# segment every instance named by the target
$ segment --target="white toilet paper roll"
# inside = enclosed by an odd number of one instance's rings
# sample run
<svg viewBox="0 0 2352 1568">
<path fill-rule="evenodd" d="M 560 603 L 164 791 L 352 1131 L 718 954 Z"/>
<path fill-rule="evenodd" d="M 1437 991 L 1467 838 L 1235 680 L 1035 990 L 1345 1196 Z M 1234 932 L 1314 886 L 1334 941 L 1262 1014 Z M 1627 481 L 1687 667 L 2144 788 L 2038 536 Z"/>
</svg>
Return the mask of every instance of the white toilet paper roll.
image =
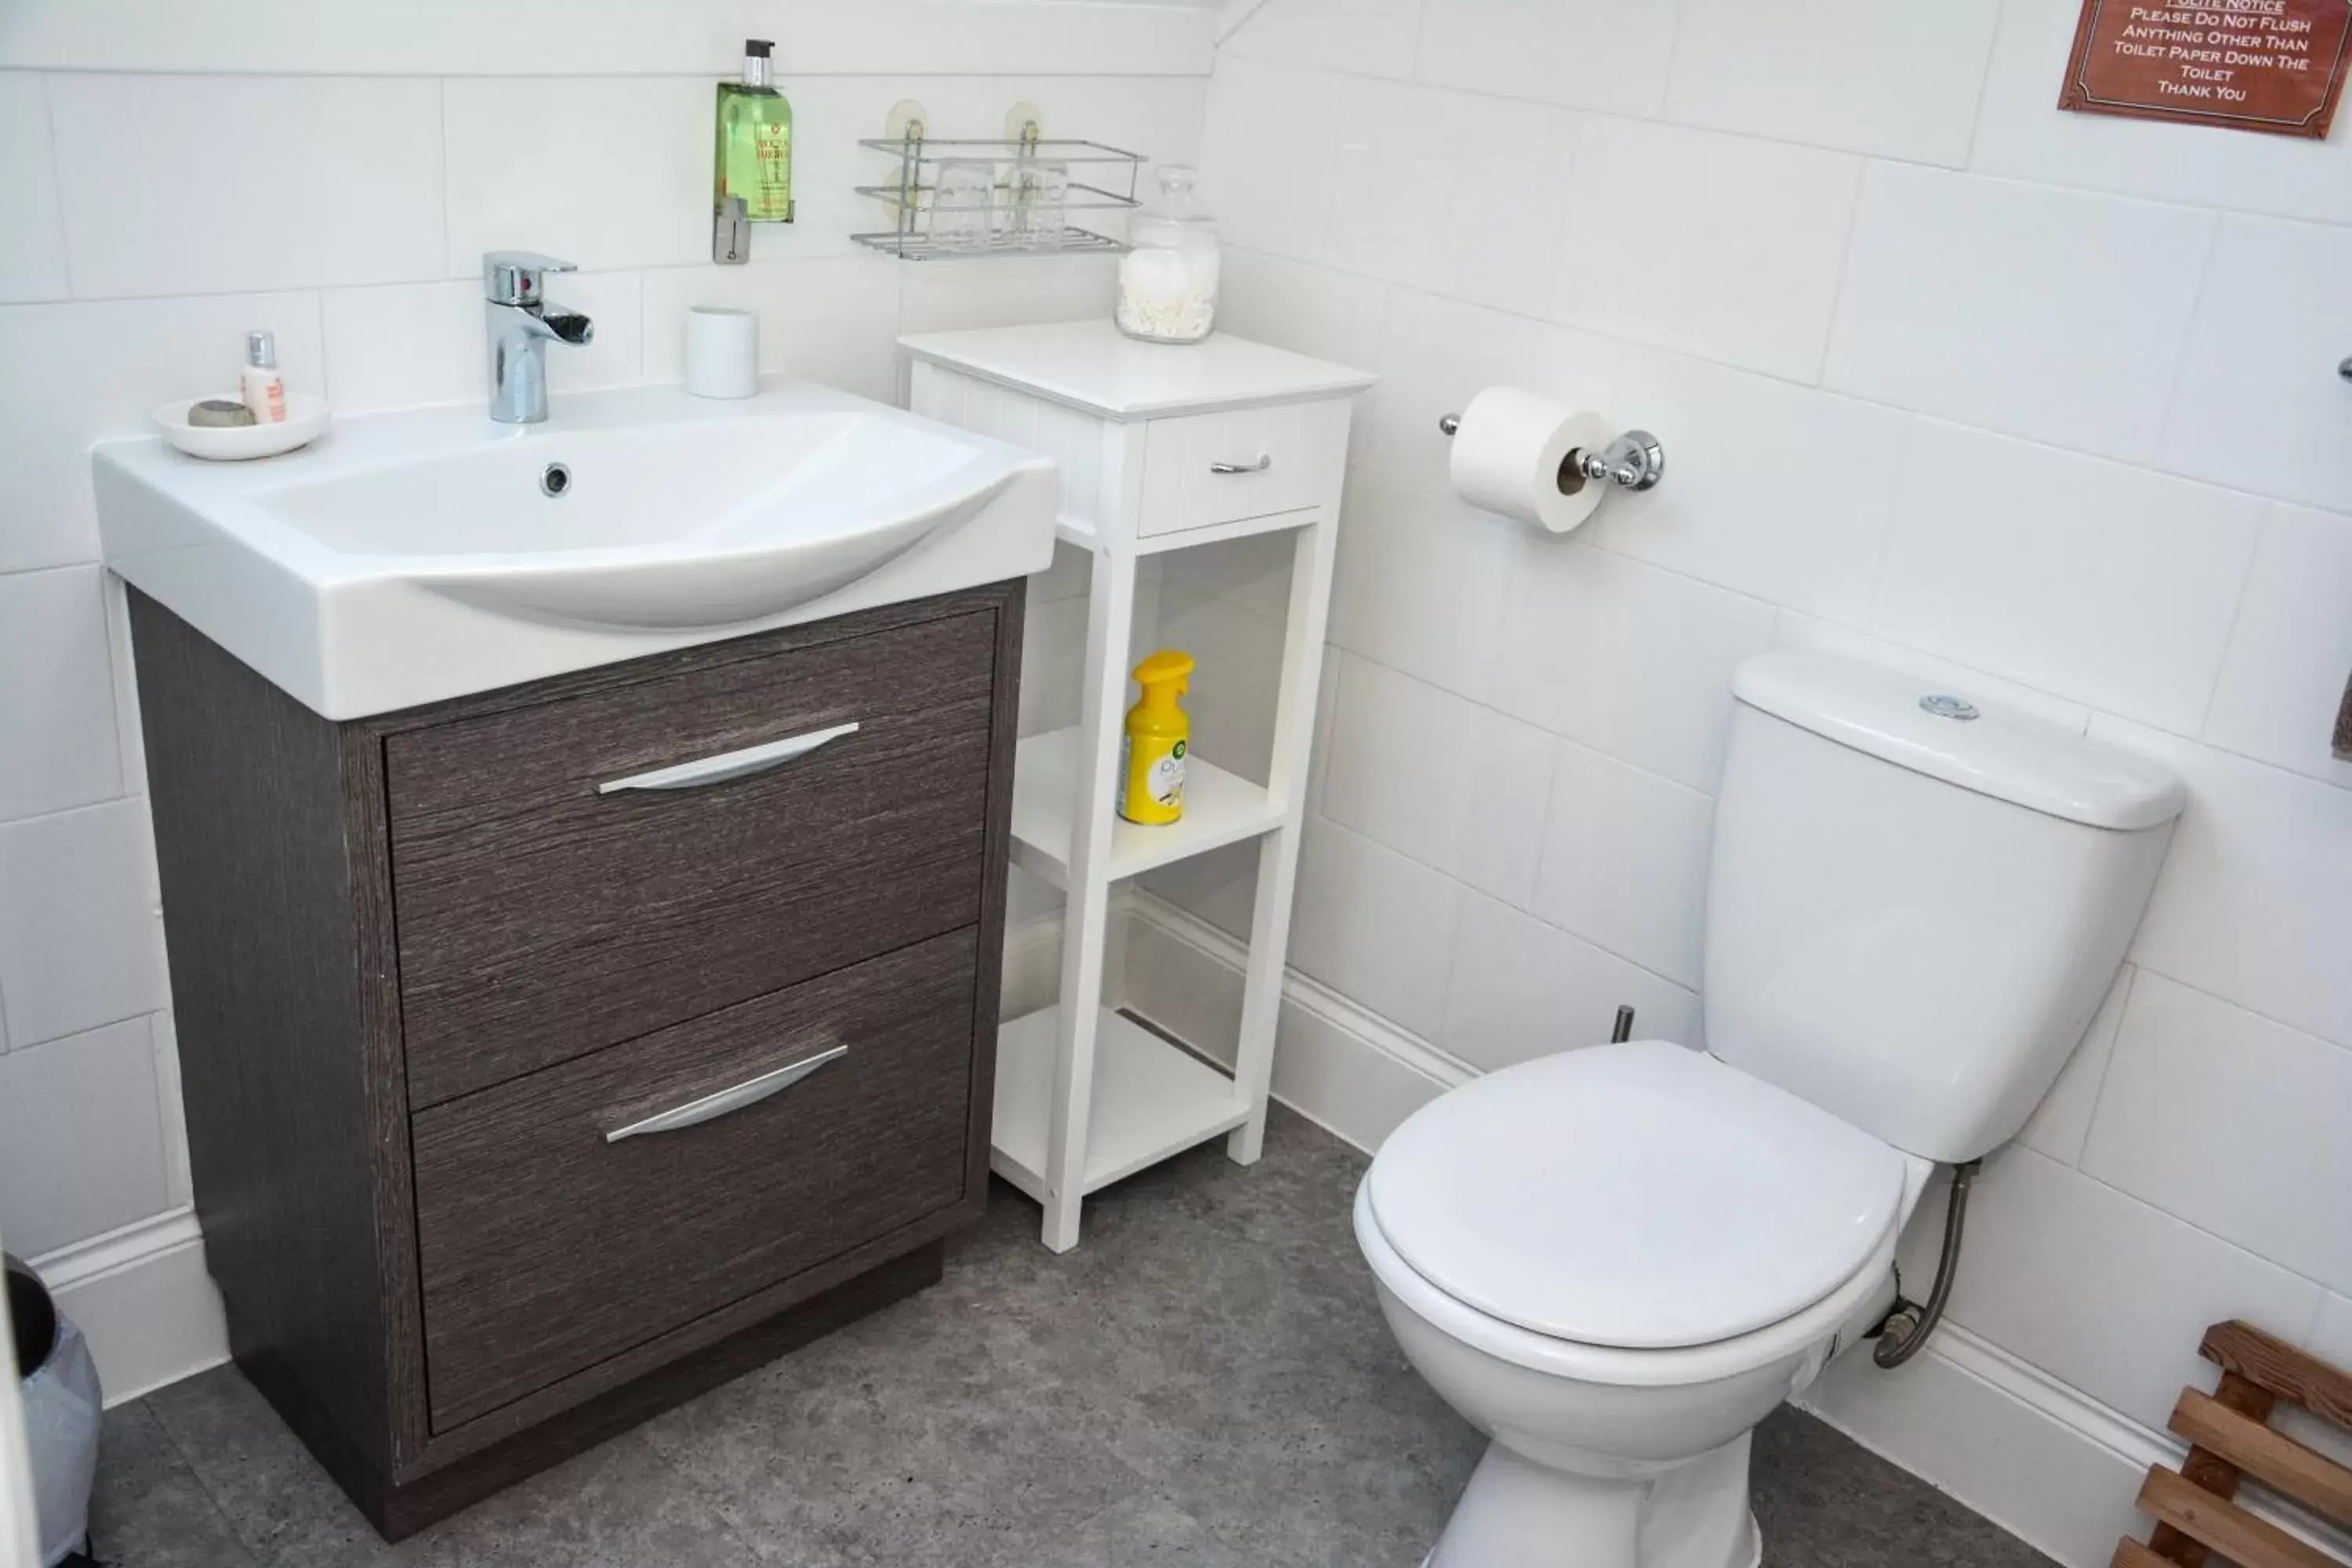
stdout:
<svg viewBox="0 0 2352 1568">
<path fill-rule="evenodd" d="M 689 394 L 705 398 L 747 398 L 758 394 L 759 317 L 752 311 L 712 306 L 694 306 L 687 313 L 686 382 Z"/>
<path fill-rule="evenodd" d="M 1451 478 L 1457 491 L 1474 505 L 1534 524 L 1556 533 L 1570 531 L 1593 515 L 1609 486 L 1603 481 L 1587 480 L 1569 460 L 1572 452 L 1603 449 L 1612 437 L 1607 422 L 1598 413 L 1576 410 L 1516 388 L 1496 387 L 1480 392 L 1465 409 L 1451 446 Z"/>
</svg>

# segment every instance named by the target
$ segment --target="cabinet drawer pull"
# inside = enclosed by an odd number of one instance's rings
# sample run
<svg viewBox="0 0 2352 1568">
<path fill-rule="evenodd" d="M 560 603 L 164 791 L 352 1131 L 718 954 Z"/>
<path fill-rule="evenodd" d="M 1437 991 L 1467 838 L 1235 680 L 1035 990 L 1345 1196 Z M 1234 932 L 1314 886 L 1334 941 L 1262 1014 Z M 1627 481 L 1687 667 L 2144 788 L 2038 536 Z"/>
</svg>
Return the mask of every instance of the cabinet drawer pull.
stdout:
<svg viewBox="0 0 2352 1568">
<path fill-rule="evenodd" d="M 634 1136 L 679 1130 L 716 1119 L 764 1100 L 803 1079 L 847 1053 L 847 1045 L 837 1045 L 817 1054 L 604 1133 L 608 1144 Z"/>
<path fill-rule="evenodd" d="M 674 790 L 698 787 L 728 781 L 771 769 L 795 759 L 859 730 L 857 721 L 849 722 L 733 752 L 600 783 L 596 788 L 600 795 L 634 790 Z"/>
<path fill-rule="evenodd" d="M 1265 472 L 1271 468 L 1273 460 L 1270 454 L 1261 453 L 1253 463 L 1242 464 L 1219 460 L 1211 462 L 1210 469 L 1213 474 L 1223 475 L 1235 475 Z"/>
</svg>

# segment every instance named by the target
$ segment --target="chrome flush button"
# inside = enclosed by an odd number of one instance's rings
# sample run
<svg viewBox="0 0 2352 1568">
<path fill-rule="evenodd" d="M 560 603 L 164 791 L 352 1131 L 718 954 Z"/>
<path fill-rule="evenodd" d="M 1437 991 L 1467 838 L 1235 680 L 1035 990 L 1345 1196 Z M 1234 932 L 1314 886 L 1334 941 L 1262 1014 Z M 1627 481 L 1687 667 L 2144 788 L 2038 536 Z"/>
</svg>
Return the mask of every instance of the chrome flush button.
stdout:
<svg viewBox="0 0 2352 1568">
<path fill-rule="evenodd" d="M 1980 716 L 1979 708 L 1964 699 L 1948 694 L 1933 694 L 1921 697 L 1918 706 L 1925 711 L 1935 716 L 1963 721 L 1973 721 Z"/>
</svg>

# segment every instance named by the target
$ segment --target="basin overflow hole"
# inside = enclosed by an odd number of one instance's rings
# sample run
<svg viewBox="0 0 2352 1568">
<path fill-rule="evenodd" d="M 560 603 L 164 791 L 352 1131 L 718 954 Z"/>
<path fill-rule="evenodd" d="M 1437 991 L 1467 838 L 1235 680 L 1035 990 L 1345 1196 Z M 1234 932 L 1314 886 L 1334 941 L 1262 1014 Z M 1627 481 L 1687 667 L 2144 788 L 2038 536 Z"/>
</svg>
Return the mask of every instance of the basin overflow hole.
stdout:
<svg viewBox="0 0 2352 1568">
<path fill-rule="evenodd" d="M 551 498 L 560 498 L 567 494 L 572 484 L 572 477 L 567 465 L 558 462 L 548 464 L 541 475 L 540 487 L 543 494 Z"/>
</svg>

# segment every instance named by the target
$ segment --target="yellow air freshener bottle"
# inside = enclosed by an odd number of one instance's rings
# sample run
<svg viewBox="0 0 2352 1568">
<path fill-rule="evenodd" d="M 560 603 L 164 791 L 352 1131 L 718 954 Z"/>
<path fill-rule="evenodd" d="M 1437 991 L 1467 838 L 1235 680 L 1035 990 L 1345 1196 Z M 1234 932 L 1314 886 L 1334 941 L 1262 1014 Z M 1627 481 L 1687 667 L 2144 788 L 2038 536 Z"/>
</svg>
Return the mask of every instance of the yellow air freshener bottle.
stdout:
<svg viewBox="0 0 2352 1568">
<path fill-rule="evenodd" d="M 1174 824 L 1181 816 L 1190 724 L 1178 700 L 1184 695 L 1196 661 L 1178 650 L 1160 650 L 1148 658 L 1132 671 L 1142 690 L 1142 699 L 1126 714 L 1118 812 L 1126 820 L 1147 825 Z"/>
</svg>

